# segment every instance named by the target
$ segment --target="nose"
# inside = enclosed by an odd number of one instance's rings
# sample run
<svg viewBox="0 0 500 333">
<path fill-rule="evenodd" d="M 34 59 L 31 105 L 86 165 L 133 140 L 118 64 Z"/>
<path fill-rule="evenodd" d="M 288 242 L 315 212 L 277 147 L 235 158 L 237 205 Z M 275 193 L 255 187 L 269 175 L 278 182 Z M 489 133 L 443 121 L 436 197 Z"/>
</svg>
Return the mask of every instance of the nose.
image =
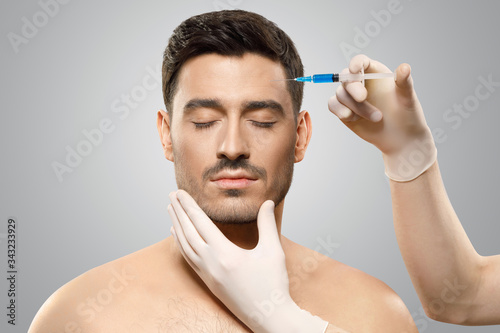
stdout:
<svg viewBox="0 0 500 333">
<path fill-rule="evenodd" d="M 248 159 L 250 154 L 249 149 L 248 139 L 245 134 L 243 129 L 241 128 L 242 124 L 239 123 L 239 121 L 233 121 L 229 122 L 221 132 L 222 137 L 220 143 L 217 153 L 217 158 L 221 159 L 226 158 L 231 160 L 242 159 Z"/>
</svg>

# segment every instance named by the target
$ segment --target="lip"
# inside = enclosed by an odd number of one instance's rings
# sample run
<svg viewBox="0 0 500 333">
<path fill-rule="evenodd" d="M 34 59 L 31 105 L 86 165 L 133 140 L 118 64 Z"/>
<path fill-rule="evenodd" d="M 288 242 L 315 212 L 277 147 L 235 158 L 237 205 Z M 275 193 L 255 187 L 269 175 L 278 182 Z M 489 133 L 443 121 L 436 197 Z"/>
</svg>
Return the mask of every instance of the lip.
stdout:
<svg viewBox="0 0 500 333">
<path fill-rule="evenodd" d="M 248 187 L 258 180 L 254 180 L 245 178 L 220 178 L 222 179 L 214 180 L 213 183 L 218 187 L 224 189 L 240 189 Z"/>
<path fill-rule="evenodd" d="M 217 174 L 211 181 L 213 183 L 218 187 L 224 189 L 238 189 L 245 188 L 250 186 L 257 181 L 257 178 L 243 171 L 237 170 L 233 172 L 225 171 Z"/>
<path fill-rule="evenodd" d="M 215 181 L 222 179 L 242 179 L 244 178 L 250 180 L 257 180 L 257 178 L 246 172 L 242 170 L 235 170 L 233 171 L 223 171 L 214 176 L 214 177 L 210 180 Z"/>
</svg>

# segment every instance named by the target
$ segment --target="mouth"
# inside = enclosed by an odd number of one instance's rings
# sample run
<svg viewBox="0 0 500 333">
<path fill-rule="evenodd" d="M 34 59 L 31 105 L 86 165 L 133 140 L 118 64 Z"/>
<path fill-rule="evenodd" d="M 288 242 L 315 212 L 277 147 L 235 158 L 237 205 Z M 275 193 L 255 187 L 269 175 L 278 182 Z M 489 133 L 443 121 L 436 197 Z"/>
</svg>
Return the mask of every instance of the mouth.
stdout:
<svg viewBox="0 0 500 333">
<path fill-rule="evenodd" d="M 233 172 L 223 172 L 216 175 L 211 181 L 213 184 L 222 189 L 240 189 L 249 187 L 257 181 L 257 178 L 247 173 L 240 171 Z"/>
<path fill-rule="evenodd" d="M 213 183 L 218 187 L 224 189 L 240 189 L 248 187 L 258 180 L 249 179 L 245 178 L 222 178 L 220 179 L 214 180 Z"/>
</svg>

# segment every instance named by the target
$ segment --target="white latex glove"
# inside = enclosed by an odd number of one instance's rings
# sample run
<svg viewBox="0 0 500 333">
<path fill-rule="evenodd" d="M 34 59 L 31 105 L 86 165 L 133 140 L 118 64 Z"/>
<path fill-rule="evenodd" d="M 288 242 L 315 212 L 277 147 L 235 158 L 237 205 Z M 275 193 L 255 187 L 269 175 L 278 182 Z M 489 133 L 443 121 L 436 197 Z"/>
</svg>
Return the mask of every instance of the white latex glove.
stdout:
<svg viewBox="0 0 500 333">
<path fill-rule="evenodd" d="M 390 179 L 401 182 L 413 180 L 428 169 L 437 159 L 437 150 L 430 130 L 425 120 L 424 113 L 414 90 L 410 66 L 402 63 L 396 70 L 398 80 L 388 79 L 365 80 L 366 89 L 361 82 L 344 83 L 337 88 L 336 95 L 331 97 L 328 104 L 330 111 L 337 115 L 344 124 L 360 137 L 376 146 L 382 153 L 385 166 L 385 173 Z M 350 61 L 349 68 L 342 72 L 360 73 L 363 68 L 365 73 L 391 72 L 386 66 L 363 55 L 357 55 Z"/>
<path fill-rule="evenodd" d="M 226 238 L 186 191 L 180 190 L 170 194 L 171 205 L 167 208 L 173 222 L 172 233 L 184 258 L 205 283 L 214 295 L 219 298 L 234 315 L 255 332 L 289 332 L 323 333 L 329 323 L 299 308 L 289 294 L 289 284 L 284 255 L 276 225 L 274 214 L 274 202 L 270 200 L 263 203 L 259 211 L 257 223 L 259 234 L 259 241 L 256 247 L 250 250 L 240 248 Z"/>
</svg>

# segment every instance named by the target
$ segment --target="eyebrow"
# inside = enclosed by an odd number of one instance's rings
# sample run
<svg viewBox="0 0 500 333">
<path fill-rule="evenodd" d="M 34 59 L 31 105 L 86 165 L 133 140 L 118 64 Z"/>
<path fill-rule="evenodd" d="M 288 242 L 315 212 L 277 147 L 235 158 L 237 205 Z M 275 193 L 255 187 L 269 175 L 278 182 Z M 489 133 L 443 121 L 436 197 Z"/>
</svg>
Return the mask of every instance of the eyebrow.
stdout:
<svg viewBox="0 0 500 333">
<path fill-rule="evenodd" d="M 279 103 L 273 100 L 264 100 L 262 101 L 249 101 L 244 103 L 243 106 L 243 111 L 250 111 L 262 109 L 269 109 L 277 113 L 284 118 L 285 114 L 284 109 L 282 105 Z"/>
<path fill-rule="evenodd" d="M 223 108 L 222 104 L 219 99 L 203 99 L 195 98 L 197 99 L 192 99 L 188 101 L 184 107 L 184 112 L 188 112 L 195 109 L 200 108 L 204 108 L 221 109 Z"/>
<path fill-rule="evenodd" d="M 262 109 L 268 109 L 274 111 L 284 118 L 285 112 L 283 106 L 278 102 L 274 100 L 256 100 L 254 101 L 247 101 L 242 103 L 242 111 L 247 112 Z M 188 113 L 196 109 L 201 108 L 220 109 L 218 110 L 224 109 L 222 102 L 218 99 L 210 99 L 196 98 L 190 100 L 185 104 L 184 108 L 184 113 Z"/>
</svg>

